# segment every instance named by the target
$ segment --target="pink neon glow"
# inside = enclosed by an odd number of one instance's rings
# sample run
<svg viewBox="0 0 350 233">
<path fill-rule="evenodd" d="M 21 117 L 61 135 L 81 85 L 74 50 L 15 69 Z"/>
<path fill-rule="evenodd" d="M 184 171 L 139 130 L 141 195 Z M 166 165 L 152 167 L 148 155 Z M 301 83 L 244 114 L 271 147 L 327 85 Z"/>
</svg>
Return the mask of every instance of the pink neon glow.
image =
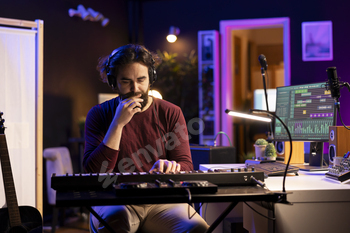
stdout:
<svg viewBox="0 0 350 233">
<path fill-rule="evenodd" d="M 289 18 L 285 17 L 286 18 L 274 18 L 258 19 L 236 20 L 226 20 L 220 21 L 221 47 L 221 91 L 216 92 L 215 99 L 221 99 L 221 104 L 219 109 L 215 111 L 215 116 L 221 116 L 221 125 L 220 129 L 225 132 L 226 132 L 230 139 L 233 140 L 233 118 L 224 113 L 225 109 L 232 109 L 233 105 L 232 86 L 232 81 L 233 71 L 231 66 L 232 62 L 232 55 L 233 47 L 232 49 L 231 31 L 239 29 L 254 29 L 275 26 L 279 26 L 283 27 L 284 54 L 285 84 L 286 86 L 290 85 L 290 33 Z M 229 145 L 226 141 L 221 144 L 224 145 Z"/>
</svg>

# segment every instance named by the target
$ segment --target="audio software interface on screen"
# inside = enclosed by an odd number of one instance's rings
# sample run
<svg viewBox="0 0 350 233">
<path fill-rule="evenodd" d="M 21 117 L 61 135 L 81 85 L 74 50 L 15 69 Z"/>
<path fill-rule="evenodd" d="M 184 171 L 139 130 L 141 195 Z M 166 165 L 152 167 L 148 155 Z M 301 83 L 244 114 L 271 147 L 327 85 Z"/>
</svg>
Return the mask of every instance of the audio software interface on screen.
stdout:
<svg viewBox="0 0 350 233">
<path fill-rule="evenodd" d="M 287 126 L 291 134 L 293 140 L 306 141 L 328 141 L 328 135 L 329 127 L 334 124 L 335 111 L 334 106 L 334 100 L 331 96 L 330 90 L 326 90 L 325 83 L 319 83 L 299 85 L 287 86 L 277 88 L 276 103 L 276 113 Z M 289 140 L 288 135 L 282 124 L 276 119 L 275 128 L 275 140 L 280 141 Z"/>
</svg>

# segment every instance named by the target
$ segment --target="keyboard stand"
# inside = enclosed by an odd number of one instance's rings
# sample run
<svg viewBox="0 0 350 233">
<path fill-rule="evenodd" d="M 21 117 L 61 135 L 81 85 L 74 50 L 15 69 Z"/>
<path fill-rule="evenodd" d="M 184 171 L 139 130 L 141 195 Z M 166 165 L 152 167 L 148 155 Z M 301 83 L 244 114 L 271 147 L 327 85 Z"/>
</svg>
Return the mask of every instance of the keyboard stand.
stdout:
<svg viewBox="0 0 350 233">
<path fill-rule="evenodd" d="M 127 196 L 116 196 L 115 191 L 107 188 L 106 190 L 96 191 L 89 190 L 85 191 L 57 191 L 56 196 L 56 206 L 60 207 L 75 206 L 86 206 L 89 211 L 98 219 L 102 222 L 101 220 L 91 206 L 116 205 L 139 204 L 151 204 L 174 203 L 188 203 L 188 195 L 181 195 L 177 194 L 169 195 L 163 195 L 135 196 L 131 195 Z M 280 194 L 266 190 L 258 186 L 234 186 L 230 187 L 219 187 L 217 193 L 209 194 L 192 194 L 192 203 L 215 202 L 227 202 L 231 203 L 214 222 L 207 231 L 206 233 L 212 232 L 219 224 L 237 204 L 237 203 L 247 201 L 263 201 L 275 203 L 280 202 Z M 104 224 L 110 232 L 115 232 L 107 226 L 109 224 Z"/>
<path fill-rule="evenodd" d="M 108 232 L 115 233 L 116 233 L 113 228 L 110 227 L 106 221 L 105 223 L 105 220 L 100 217 L 101 216 L 97 214 L 91 206 L 86 206 L 86 207 L 90 212 L 90 213 L 94 215 L 94 217 L 96 217 L 99 221 L 103 225 L 110 231 Z M 92 224 L 91 222 L 90 224 Z"/>
<path fill-rule="evenodd" d="M 210 233 L 214 231 L 216 228 L 225 218 L 233 209 L 239 202 L 232 202 L 224 211 L 224 212 L 220 214 L 220 215 L 210 226 L 206 232 L 206 233 Z M 116 233 L 104 220 L 89 206 L 85 207 L 90 211 L 90 213 L 94 215 L 111 233 Z"/>
<path fill-rule="evenodd" d="M 215 223 L 212 223 L 206 232 L 206 233 L 210 233 L 213 232 L 213 231 L 225 218 L 233 209 L 239 202 L 232 202 L 220 215 L 214 222 Z"/>
</svg>

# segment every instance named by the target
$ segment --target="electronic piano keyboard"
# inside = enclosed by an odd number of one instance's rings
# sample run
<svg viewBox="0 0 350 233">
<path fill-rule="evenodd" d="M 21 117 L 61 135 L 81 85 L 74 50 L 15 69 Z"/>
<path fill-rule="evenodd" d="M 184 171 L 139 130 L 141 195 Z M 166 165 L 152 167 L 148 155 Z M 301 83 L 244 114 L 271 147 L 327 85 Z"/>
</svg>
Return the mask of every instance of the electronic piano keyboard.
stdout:
<svg viewBox="0 0 350 233">
<path fill-rule="evenodd" d="M 211 171 L 213 170 L 208 170 L 208 172 L 199 171 L 184 171 L 173 173 L 155 173 L 141 172 L 119 173 L 88 173 L 72 174 L 60 175 L 52 174 L 51 181 L 51 186 L 54 190 L 61 191 L 72 191 L 95 190 L 100 190 L 112 188 L 118 184 L 144 182 L 148 183 L 165 182 L 173 181 L 171 182 L 202 181 L 206 181 L 218 186 L 243 186 L 256 185 L 256 180 L 264 182 L 264 173 L 256 171 L 252 168 L 238 169 L 222 169 Z M 252 179 L 253 176 L 256 179 Z"/>
</svg>

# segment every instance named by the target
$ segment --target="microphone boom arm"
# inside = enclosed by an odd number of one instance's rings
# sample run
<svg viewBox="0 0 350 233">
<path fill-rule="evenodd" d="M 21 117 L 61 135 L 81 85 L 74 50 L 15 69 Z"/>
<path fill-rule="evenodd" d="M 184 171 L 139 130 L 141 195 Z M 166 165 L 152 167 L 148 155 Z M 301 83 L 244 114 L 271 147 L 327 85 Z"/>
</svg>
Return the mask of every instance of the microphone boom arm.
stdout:
<svg viewBox="0 0 350 233">
<path fill-rule="evenodd" d="M 265 98 L 266 108 L 269 113 L 268 97 L 267 92 L 266 80 L 267 68 L 268 67 L 267 62 L 265 55 L 261 54 L 258 59 L 261 66 L 261 73 L 263 81 L 264 94 Z M 268 141 L 272 141 L 274 138 L 274 136 L 272 123 L 271 121 L 269 128 L 270 126 L 270 133 L 268 136 Z"/>
<path fill-rule="evenodd" d="M 345 85 L 347 87 L 349 92 L 350 92 L 350 84 L 347 82 L 341 82 L 340 86 L 342 89 Z"/>
</svg>

